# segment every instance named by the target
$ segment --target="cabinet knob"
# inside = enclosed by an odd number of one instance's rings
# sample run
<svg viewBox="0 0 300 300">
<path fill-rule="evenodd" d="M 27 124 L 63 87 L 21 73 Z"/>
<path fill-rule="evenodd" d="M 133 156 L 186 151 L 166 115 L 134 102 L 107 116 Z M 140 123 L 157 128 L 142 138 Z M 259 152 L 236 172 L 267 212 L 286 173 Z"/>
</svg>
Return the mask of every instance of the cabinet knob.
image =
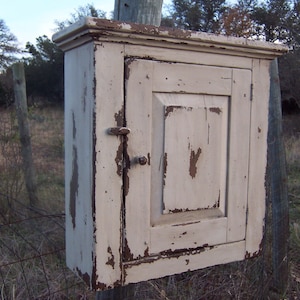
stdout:
<svg viewBox="0 0 300 300">
<path fill-rule="evenodd" d="M 141 156 L 136 158 L 136 162 L 141 165 L 146 165 L 148 161 L 148 160 L 145 156 Z"/>
</svg>

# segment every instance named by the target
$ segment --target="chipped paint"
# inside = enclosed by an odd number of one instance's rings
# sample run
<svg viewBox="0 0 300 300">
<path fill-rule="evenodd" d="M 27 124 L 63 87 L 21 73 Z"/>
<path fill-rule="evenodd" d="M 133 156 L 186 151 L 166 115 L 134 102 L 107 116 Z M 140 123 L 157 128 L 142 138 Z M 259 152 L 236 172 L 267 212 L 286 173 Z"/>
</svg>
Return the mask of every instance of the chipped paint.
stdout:
<svg viewBox="0 0 300 300">
<path fill-rule="evenodd" d="M 194 108 L 192 107 L 188 107 L 182 106 L 172 105 L 170 106 L 166 106 L 165 109 L 165 119 L 173 112 L 177 109 L 184 109 L 188 111 L 190 111 Z M 183 91 L 179 91 L 178 93 L 182 93 L 184 94 L 187 92 Z"/>
<path fill-rule="evenodd" d="M 114 255 L 113 255 L 111 247 L 110 246 L 107 248 L 107 252 L 110 256 L 107 261 L 106 264 L 107 265 L 113 266 L 112 267 L 114 270 L 115 263 L 114 259 Z"/>
<path fill-rule="evenodd" d="M 124 241 L 123 250 L 123 260 L 126 261 L 132 261 L 134 258 L 133 254 L 131 252 L 130 248 L 129 248 L 127 239 L 125 237 Z"/>
<path fill-rule="evenodd" d="M 70 204 L 69 209 L 72 221 L 73 228 L 77 227 L 76 226 L 76 201 L 78 193 L 79 182 L 78 177 L 79 177 L 78 166 L 78 164 L 77 149 L 74 144 L 73 149 L 73 159 L 72 176 L 70 184 Z"/>
<path fill-rule="evenodd" d="M 220 189 L 219 191 L 218 198 L 216 202 L 213 206 L 213 208 L 217 208 L 220 207 Z"/>
<path fill-rule="evenodd" d="M 117 169 L 116 173 L 120 176 L 122 176 L 123 164 L 123 142 L 121 141 L 118 148 L 116 152 L 115 161 Z"/>
<path fill-rule="evenodd" d="M 117 113 L 116 112 L 114 116 L 116 123 L 116 124 L 118 127 L 122 127 L 124 123 L 124 107 L 122 107 Z"/>
<path fill-rule="evenodd" d="M 75 272 L 76 270 L 76 272 L 79 276 L 80 277 L 82 278 L 85 283 L 89 286 L 91 285 L 91 279 L 89 274 L 85 272 L 86 273 L 82 273 L 80 269 L 79 271 L 79 268 L 76 268 Z"/>
<path fill-rule="evenodd" d="M 76 138 L 76 132 L 77 132 L 76 128 L 75 115 L 73 111 L 72 114 L 72 124 L 73 128 L 72 126 L 73 130 L 72 129 L 73 136 L 74 141 Z"/>
<path fill-rule="evenodd" d="M 172 113 L 175 109 L 179 109 L 183 107 L 181 106 L 167 106 L 165 109 L 165 118 L 167 118 L 171 112 Z"/>
<path fill-rule="evenodd" d="M 168 164 L 167 159 L 167 153 L 165 153 L 164 156 L 164 165 L 163 163 L 164 169 L 163 168 L 164 176 L 164 186 L 165 184 L 165 180 L 167 173 L 167 168 Z"/>
<path fill-rule="evenodd" d="M 178 257 L 176 258 L 183 256 L 200 254 L 200 253 L 211 250 L 215 247 L 214 246 L 210 246 L 206 244 L 205 246 L 202 246 L 194 248 L 179 249 L 173 250 L 169 249 L 165 251 L 160 252 L 160 256 L 163 257 L 171 258 L 174 257 Z"/>
<path fill-rule="evenodd" d="M 149 167 L 151 164 L 150 160 L 151 161 L 150 153 L 147 153 L 147 160 Z"/>
<path fill-rule="evenodd" d="M 127 136 L 123 136 L 123 189 L 124 197 L 128 195 L 129 189 L 129 182 L 130 182 L 128 173 L 131 166 L 131 163 L 129 155 L 127 151 L 128 143 L 128 138 Z"/>
<path fill-rule="evenodd" d="M 218 107 L 210 107 L 209 110 L 210 112 L 217 113 L 218 115 L 223 112 L 222 111 L 219 107 Z"/>
<path fill-rule="evenodd" d="M 124 195 L 127 196 L 129 192 L 129 185 L 130 181 L 129 179 L 128 172 L 125 172 L 124 175 L 123 181 L 123 185 Z"/>
<path fill-rule="evenodd" d="M 149 247 L 147 247 L 144 252 L 144 257 L 148 257 L 149 255 Z"/>
<path fill-rule="evenodd" d="M 197 168 L 196 164 L 197 164 L 199 158 L 202 151 L 199 147 L 197 151 L 196 154 L 194 150 L 192 150 L 190 156 L 190 160 L 189 173 L 192 178 L 196 178 L 195 177 L 197 173 Z"/>
<path fill-rule="evenodd" d="M 130 75 L 130 70 L 131 72 L 130 65 L 135 59 L 136 58 L 127 58 L 126 61 L 124 73 L 124 79 L 127 80 L 129 79 Z"/>
<path fill-rule="evenodd" d="M 198 221 L 194 221 L 185 223 L 181 223 L 170 225 L 173 227 L 181 226 L 185 226 L 193 224 L 201 223 L 201 220 L 196 220 Z"/>
<path fill-rule="evenodd" d="M 139 265 L 152 263 L 160 259 L 165 259 L 178 258 L 184 256 L 197 255 L 202 253 L 206 251 L 209 251 L 215 248 L 215 246 L 210 246 L 207 244 L 204 245 L 199 247 L 191 248 L 178 249 L 174 250 L 170 249 L 163 251 L 157 254 L 149 255 L 148 255 L 144 257 L 137 257 L 139 258 L 128 260 L 124 268 L 130 268 L 130 267 Z M 147 248 L 144 252 L 148 254 L 147 250 Z"/>
</svg>

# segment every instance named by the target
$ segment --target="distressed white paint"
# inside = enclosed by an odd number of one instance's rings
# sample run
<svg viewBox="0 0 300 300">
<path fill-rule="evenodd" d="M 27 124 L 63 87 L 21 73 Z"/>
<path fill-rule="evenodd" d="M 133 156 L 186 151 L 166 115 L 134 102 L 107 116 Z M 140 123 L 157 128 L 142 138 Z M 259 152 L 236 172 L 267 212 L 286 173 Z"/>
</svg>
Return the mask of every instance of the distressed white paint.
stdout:
<svg viewBox="0 0 300 300">
<path fill-rule="evenodd" d="M 79 270 L 83 274 L 91 275 L 93 271 L 94 259 L 93 251 L 95 244 L 93 237 L 94 224 L 93 223 L 93 171 L 94 166 L 93 157 L 93 116 L 94 106 L 93 83 L 94 73 L 95 69 L 93 59 L 93 44 L 86 44 L 65 53 L 65 100 L 65 141 L 65 189 L 66 205 L 65 209 L 66 217 L 66 250 L 67 254 L 66 258 L 68 266 L 75 271 Z M 89 282 L 91 285 L 91 278 L 88 278 Z"/>
<path fill-rule="evenodd" d="M 161 157 L 165 156 L 167 165 L 164 173 L 163 198 L 163 213 L 166 214 L 178 211 L 202 210 L 215 208 L 220 209 L 224 214 L 225 210 L 226 168 L 228 133 L 228 106 L 229 98 L 225 96 L 218 96 L 186 94 L 176 94 L 162 93 L 157 95 L 162 102 L 164 110 L 164 119 L 159 121 L 163 123 L 164 129 L 164 152 Z M 165 96 L 166 100 L 162 100 Z"/>
<path fill-rule="evenodd" d="M 102 290 L 116 286 L 243 259 L 258 254 L 263 234 L 265 204 L 265 179 L 268 123 L 269 69 L 270 60 L 286 51 L 284 46 L 179 30 L 168 31 L 155 27 L 88 18 L 55 35 L 54 39 L 65 51 L 66 93 L 65 97 L 66 180 L 66 228 L 67 264 L 81 276 L 95 289 Z M 127 137 L 106 134 L 109 127 L 126 126 L 132 130 Z M 139 164 L 139 157 L 146 158 L 145 164 Z"/>
<path fill-rule="evenodd" d="M 250 255 L 259 254 L 262 249 L 262 244 L 263 232 L 260 228 L 264 228 L 265 209 L 265 205 L 257 205 L 257 203 L 263 203 L 266 197 L 265 172 L 267 163 L 267 149 L 268 119 L 266 115 L 269 105 L 268 101 L 262 101 L 262 99 L 269 99 L 270 80 L 266 81 L 265 78 L 269 78 L 269 62 L 267 61 L 254 59 L 253 62 L 253 70 L 252 74 L 253 86 L 253 100 L 251 104 L 251 121 L 250 144 L 250 162 L 254 161 L 257 163 L 249 163 L 249 186 L 254 188 L 250 188 L 248 191 L 248 210 L 246 240 L 246 250 L 247 256 Z M 256 198 L 256 202 L 252 200 Z"/>
<path fill-rule="evenodd" d="M 133 60 L 127 67 L 129 76 L 126 87 L 126 118 L 132 133 L 129 137 L 129 146 L 128 152 L 131 157 L 150 154 L 150 165 L 135 167 L 130 173 L 130 188 L 126 200 L 126 237 L 133 259 L 162 252 L 171 250 L 196 248 L 207 244 L 214 245 L 245 239 L 248 178 L 249 147 L 251 72 L 247 70 L 183 65 L 141 60 Z M 145 193 L 145 184 L 152 189 Z M 136 235 L 137 226 L 142 234 Z M 147 208 L 151 202 L 151 211 Z M 148 221 L 151 213 L 151 225 Z M 137 107 L 143 108 L 137 112 Z M 152 145 L 151 152 L 148 148 Z"/>
<path fill-rule="evenodd" d="M 105 286 L 114 286 L 120 282 L 121 272 L 119 267 L 121 262 L 120 252 L 121 234 L 121 224 L 120 219 L 123 193 L 122 192 L 122 171 L 119 167 L 121 163 L 122 155 L 119 150 L 123 143 L 122 138 L 115 136 L 108 135 L 106 130 L 110 127 L 120 126 L 123 118 L 124 101 L 123 88 L 123 56 L 124 46 L 106 43 L 96 46 L 94 57 L 95 61 L 95 113 L 94 118 L 95 126 L 94 130 L 95 140 L 95 183 L 94 187 L 95 197 L 95 211 L 94 236 L 96 243 L 94 250 L 95 264 L 95 269 L 94 271 L 97 275 L 97 282 L 102 284 L 102 288 Z"/>
</svg>

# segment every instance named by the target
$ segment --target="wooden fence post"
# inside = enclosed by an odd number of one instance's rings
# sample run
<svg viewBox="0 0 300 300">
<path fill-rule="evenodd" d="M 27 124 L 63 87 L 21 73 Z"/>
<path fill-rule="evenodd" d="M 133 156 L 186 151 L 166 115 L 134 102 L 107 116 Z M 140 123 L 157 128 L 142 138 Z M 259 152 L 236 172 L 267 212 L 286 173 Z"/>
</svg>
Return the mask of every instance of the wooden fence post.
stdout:
<svg viewBox="0 0 300 300">
<path fill-rule="evenodd" d="M 23 63 L 17 63 L 12 66 L 13 76 L 13 80 L 15 99 L 16 110 L 18 122 L 20 138 L 21 146 L 21 152 L 23 160 L 23 168 L 25 180 L 25 183 L 29 198 L 29 203 L 31 207 L 36 206 L 38 202 L 36 182 L 32 156 L 31 142 L 28 118 L 27 100 L 26 93 L 26 87 L 24 67 Z"/>
<path fill-rule="evenodd" d="M 159 26 L 161 22 L 161 18 L 162 6 L 163 0 L 132 0 L 128 1 L 124 0 L 115 0 L 114 19 L 127 22 L 131 22 L 150 25 Z"/>
<path fill-rule="evenodd" d="M 270 72 L 271 78 L 270 93 L 269 116 L 268 149 L 268 176 L 270 191 L 269 197 L 272 208 L 272 252 L 273 274 L 273 288 L 282 295 L 284 294 L 287 288 L 288 280 L 288 251 L 289 229 L 289 216 L 288 203 L 287 180 L 285 154 L 285 150 L 282 135 L 282 124 L 281 99 L 277 60 L 275 60 L 271 63 Z"/>
<path fill-rule="evenodd" d="M 161 21 L 161 16 L 162 6 L 163 0 L 133 0 L 129 1 L 123 0 L 115 0 L 114 19 L 117 20 L 157 26 L 159 26 Z M 105 291 L 96 293 L 96 300 L 117 300 L 134 299 L 134 283 L 125 287 L 119 287 L 112 290 Z"/>
</svg>

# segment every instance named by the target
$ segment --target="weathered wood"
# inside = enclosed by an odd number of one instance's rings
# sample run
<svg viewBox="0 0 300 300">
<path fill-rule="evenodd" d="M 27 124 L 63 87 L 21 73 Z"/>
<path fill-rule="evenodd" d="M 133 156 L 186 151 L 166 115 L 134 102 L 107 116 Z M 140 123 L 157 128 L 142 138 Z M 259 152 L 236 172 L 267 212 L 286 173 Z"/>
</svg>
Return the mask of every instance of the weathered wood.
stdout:
<svg viewBox="0 0 300 300">
<path fill-rule="evenodd" d="M 257 199 L 258 202 L 263 204 L 258 206 L 256 201 L 248 201 L 247 218 L 246 247 L 247 256 L 249 255 L 254 256 L 259 255 L 262 250 L 263 231 L 261 229 L 264 225 L 266 191 L 265 186 L 265 173 L 260 170 L 266 170 L 267 160 L 266 162 L 267 150 L 267 137 L 268 119 L 267 117 L 270 81 L 269 68 L 270 62 L 266 60 L 254 59 L 253 64 L 252 81 L 253 85 L 251 107 L 252 114 L 251 112 L 250 151 L 250 162 L 254 161 L 257 163 L 249 165 L 249 186 L 254 187 L 248 190 L 248 199 Z M 261 100 L 265 98 L 265 102 Z"/>
<path fill-rule="evenodd" d="M 68 266 L 74 269 L 96 289 L 102 290 L 185 271 L 253 256 L 259 252 L 263 228 L 265 191 L 264 180 L 266 164 L 266 142 L 267 120 L 269 92 L 269 79 L 268 66 L 271 59 L 285 51 L 277 46 L 241 41 L 215 37 L 207 41 L 207 35 L 199 33 L 190 34 L 186 37 L 169 35 L 151 27 L 88 18 L 78 27 L 74 27 L 65 33 L 65 41 L 59 36 L 60 45 L 69 50 L 66 54 L 67 60 L 66 72 L 74 90 L 66 99 L 74 111 L 75 125 L 73 129 L 72 111 L 69 115 L 70 152 L 76 139 L 78 168 L 83 170 L 89 165 L 91 176 L 82 175 L 73 187 L 77 187 L 75 219 L 74 244 L 68 245 L 74 264 Z M 209 158 L 204 165 L 205 172 L 226 173 L 226 182 L 220 183 L 220 204 L 217 196 L 218 190 L 212 189 L 213 198 L 203 203 L 189 198 L 207 193 L 195 187 L 193 181 L 187 199 L 173 203 L 172 192 L 164 190 L 174 185 L 176 192 L 181 198 L 185 196 L 180 187 L 180 179 L 174 177 L 175 185 L 169 176 L 178 176 L 176 169 L 176 148 L 186 161 L 180 166 L 184 181 L 197 180 L 201 168 L 201 155 Z M 127 136 L 116 136 L 108 134 L 108 129 L 125 126 L 132 131 Z M 197 150 L 203 136 L 205 141 L 224 138 L 227 142 L 215 141 L 214 149 L 203 147 L 203 153 Z M 69 182 L 76 169 L 72 163 L 74 157 L 69 156 L 66 163 Z M 84 265 L 85 252 L 94 258 L 88 270 Z M 94 200 L 92 213 L 81 211 L 81 205 L 91 207 L 90 197 Z M 209 127 L 206 122 L 211 122 L 211 113 L 218 128 Z M 91 121 L 84 112 L 93 107 Z M 86 64 L 87 56 L 89 65 L 74 70 L 75 65 Z M 140 157 L 146 157 L 146 164 L 137 163 Z M 169 197 L 163 209 L 162 196 Z M 90 186 L 92 197 L 83 191 Z M 85 140 L 86 135 L 95 137 L 91 142 Z M 171 155 L 165 160 L 165 152 L 174 151 Z M 93 157 L 86 156 L 84 151 L 91 151 Z M 202 209 L 212 205 L 216 203 L 216 208 Z M 164 168 L 167 176 L 163 187 Z M 202 107 L 206 108 L 208 115 L 202 113 Z M 198 132 L 189 132 L 198 126 Z M 176 143 L 177 132 L 181 139 Z M 241 58 L 247 52 L 244 63 Z M 204 190 L 208 186 L 200 182 Z M 222 50 L 225 56 L 222 64 Z M 93 224 L 88 229 L 86 223 Z M 177 124 L 176 133 L 172 131 Z M 190 141 L 181 142 L 188 137 Z M 184 36 L 188 33 L 180 30 Z M 105 292 L 105 296 L 114 292 Z M 158 182 L 162 185 L 156 188 Z"/>
<path fill-rule="evenodd" d="M 163 0 L 129 0 L 131 1 L 125 0 L 115 0 L 114 19 L 127 22 L 133 22 L 143 24 L 147 24 L 152 25 L 159 26 L 161 21 L 161 16 L 162 6 Z"/>
<path fill-rule="evenodd" d="M 12 66 L 15 100 L 16 110 L 18 122 L 20 136 L 21 150 L 23 161 L 23 168 L 26 188 L 28 193 L 29 200 L 29 204 L 33 207 L 37 205 L 38 201 L 37 192 L 37 188 L 35 175 L 35 171 L 33 163 L 30 132 L 28 117 L 27 101 L 26 92 L 26 85 L 24 67 L 23 63 L 17 63 Z"/>
<path fill-rule="evenodd" d="M 275 60 L 271 63 L 270 70 L 271 79 L 270 92 L 269 119 L 268 148 L 268 174 L 270 186 L 270 192 L 269 199 L 271 200 L 272 210 L 272 249 L 273 271 L 273 287 L 282 295 L 285 293 L 288 282 L 288 251 L 289 229 L 289 216 L 288 203 L 287 180 L 285 157 L 285 150 L 282 135 L 282 124 L 281 99 L 277 60 Z"/>
<path fill-rule="evenodd" d="M 119 0 L 115 0 L 114 18 L 115 20 L 135 22 L 137 23 L 154 25 L 159 26 L 161 21 L 161 16 L 162 4 L 163 0 L 155 0 L 157 1 L 149 0 L 133 0 L 129 1 Z M 97 300 L 104 300 L 109 299 L 113 300 L 124 299 L 128 298 L 129 299 L 133 298 L 134 292 L 134 285 L 130 285 L 125 287 L 121 287 L 111 290 L 103 292 L 99 292 L 95 295 Z M 119 125 L 123 126 L 124 124 Z"/>
<path fill-rule="evenodd" d="M 126 66 L 125 73 L 129 75 L 126 81 L 126 115 L 127 125 L 131 130 L 130 142 L 128 146 L 128 157 L 148 155 L 152 163 L 142 167 L 132 165 L 129 171 L 130 188 L 126 197 L 126 237 L 133 259 L 141 257 L 178 249 L 190 249 L 208 244 L 212 246 L 219 244 L 235 242 L 245 238 L 248 179 L 251 90 L 251 72 L 247 70 L 180 64 L 173 64 L 135 59 Z M 190 156 L 201 147 L 201 152 L 197 161 Z M 193 167 L 200 170 L 191 174 L 192 160 L 196 161 Z M 224 259 L 221 254 L 216 261 Z M 267 153 L 260 153 L 265 158 Z M 228 192 L 226 184 L 228 175 Z M 257 206 L 265 204 L 256 202 Z M 265 173 L 263 168 L 259 173 Z M 160 269 L 155 272 L 165 272 Z"/>
</svg>

